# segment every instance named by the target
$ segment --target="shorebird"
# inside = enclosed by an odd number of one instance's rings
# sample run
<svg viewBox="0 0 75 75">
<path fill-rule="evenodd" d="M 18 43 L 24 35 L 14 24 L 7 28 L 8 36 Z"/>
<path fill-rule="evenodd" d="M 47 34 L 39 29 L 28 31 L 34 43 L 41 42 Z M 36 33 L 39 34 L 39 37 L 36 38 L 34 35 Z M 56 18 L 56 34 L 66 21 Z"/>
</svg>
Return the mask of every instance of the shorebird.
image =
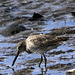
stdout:
<svg viewBox="0 0 75 75">
<path fill-rule="evenodd" d="M 53 38 L 49 36 L 51 35 L 40 34 L 42 35 L 34 35 L 30 36 L 24 41 L 19 42 L 17 46 L 17 52 L 13 62 L 12 65 L 13 66 L 17 58 L 21 52 L 26 51 L 28 53 L 36 53 L 41 55 L 41 60 L 39 64 L 39 68 L 43 60 L 43 56 L 44 57 L 45 63 L 45 68 L 46 66 L 47 60 L 44 54 L 46 52 L 52 49 L 54 49 L 59 46 L 62 41 L 65 41 L 69 39 L 69 37 L 55 37 Z"/>
</svg>

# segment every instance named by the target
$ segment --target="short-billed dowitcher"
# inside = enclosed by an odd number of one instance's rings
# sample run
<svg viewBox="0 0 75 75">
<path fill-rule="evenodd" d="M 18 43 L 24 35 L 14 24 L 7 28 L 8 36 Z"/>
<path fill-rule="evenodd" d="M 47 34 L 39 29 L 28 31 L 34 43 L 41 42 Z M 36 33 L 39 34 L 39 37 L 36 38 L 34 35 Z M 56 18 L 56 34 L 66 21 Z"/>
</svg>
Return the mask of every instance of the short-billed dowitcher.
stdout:
<svg viewBox="0 0 75 75">
<path fill-rule="evenodd" d="M 43 60 L 43 56 L 44 57 L 45 63 L 45 68 L 46 66 L 47 60 L 44 54 L 46 52 L 49 50 L 53 49 L 59 46 L 62 41 L 64 41 L 68 40 L 68 37 L 57 37 L 53 38 L 49 36 L 51 35 L 46 35 L 43 34 L 39 35 L 34 35 L 30 36 L 24 41 L 19 42 L 17 46 L 17 53 L 15 58 L 12 64 L 12 66 L 13 66 L 18 56 L 21 52 L 26 51 L 28 53 L 36 53 L 41 55 L 41 60 L 39 64 L 39 68 Z"/>
</svg>

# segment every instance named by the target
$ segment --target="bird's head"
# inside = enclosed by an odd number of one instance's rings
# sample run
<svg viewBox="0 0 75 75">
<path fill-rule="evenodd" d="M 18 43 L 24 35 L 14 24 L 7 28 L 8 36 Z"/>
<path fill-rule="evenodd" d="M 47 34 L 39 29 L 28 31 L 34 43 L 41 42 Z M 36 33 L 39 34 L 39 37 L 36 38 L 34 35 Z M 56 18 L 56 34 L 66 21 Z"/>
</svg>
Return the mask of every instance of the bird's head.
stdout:
<svg viewBox="0 0 75 75">
<path fill-rule="evenodd" d="M 26 45 L 25 41 L 22 41 L 18 43 L 17 48 L 17 52 L 13 62 L 12 65 L 13 66 L 17 58 L 21 52 L 26 51 Z"/>
</svg>

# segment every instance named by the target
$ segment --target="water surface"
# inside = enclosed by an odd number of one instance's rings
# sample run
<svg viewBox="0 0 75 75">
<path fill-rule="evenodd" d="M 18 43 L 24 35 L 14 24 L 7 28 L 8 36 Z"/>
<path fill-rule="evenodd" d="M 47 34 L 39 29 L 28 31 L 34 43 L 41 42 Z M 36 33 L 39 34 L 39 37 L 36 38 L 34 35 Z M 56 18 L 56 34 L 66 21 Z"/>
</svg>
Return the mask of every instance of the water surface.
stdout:
<svg viewBox="0 0 75 75">
<path fill-rule="evenodd" d="M 72 17 L 71 11 L 74 11 L 75 9 L 75 4 L 73 0 L 34 0 L 36 1 L 32 0 L 0 0 L 0 32 L 4 30 L 4 28 L 7 28 L 7 26 L 14 25 L 22 25 L 30 30 L 25 30 L 13 35 L 10 35 L 10 36 L 6 34 L 0 33 L 0 74 L 5 75 L 43 75 L 66 75 L 66 73 L 65 72 L 70 69 L 75 68 L 75 36 L 74 32 L 69 34 L 68 32 L 68 35 L 65 31 L 65 34 L 63 30 L 61 36 L 68 36 L 72 38 L 63 43 L 55 49 L 51 50 L 46 53 L 47 61 L 48 59 L 47 66 L 47 71 L 45 70 L 44 65 L 44 61 L 39 69 L 38 64 L 40 60 L 40 55 L 36 54 L 28 54 L 25 52 L 20 54 L 14 66 L 12 67 L 11 65 L 13 61 L 16 54 L 16 47 L 18 42 L 22 40 L 24 40 L 30 35 L 38 34 L 42 33 L 45 34 L 49 34 L 54 31 L 57 30 L 57 31 L 64 28 L 64 30 L 68 31 L 68 29 L 75 30 L 75 19 L 73 15 Z M 44 20 L 29 21 L 27 18 L 31 17 L 33 17 L 32 16 L 34 12 L 37 12 L 44 16 Z M 22 17 L 26 17 L 26 18 L 22 18 Z M 31 68 L 32 67 L 34 68 Z"/>
</svg>

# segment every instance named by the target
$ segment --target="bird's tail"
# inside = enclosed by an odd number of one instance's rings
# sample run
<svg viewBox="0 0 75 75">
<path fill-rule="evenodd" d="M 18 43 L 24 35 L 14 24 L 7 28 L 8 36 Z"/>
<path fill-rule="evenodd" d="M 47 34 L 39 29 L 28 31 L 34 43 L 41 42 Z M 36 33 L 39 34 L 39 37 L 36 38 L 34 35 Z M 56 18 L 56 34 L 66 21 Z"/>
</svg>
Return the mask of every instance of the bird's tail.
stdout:
<svg viewBox="0 0 75 75">
<path fill-rule="evenodd" d="M 58 42 L 61 41 L 65 41 L 69 40 L 69 37 L 57 37 L 55 38 Z"/>
</svg>

